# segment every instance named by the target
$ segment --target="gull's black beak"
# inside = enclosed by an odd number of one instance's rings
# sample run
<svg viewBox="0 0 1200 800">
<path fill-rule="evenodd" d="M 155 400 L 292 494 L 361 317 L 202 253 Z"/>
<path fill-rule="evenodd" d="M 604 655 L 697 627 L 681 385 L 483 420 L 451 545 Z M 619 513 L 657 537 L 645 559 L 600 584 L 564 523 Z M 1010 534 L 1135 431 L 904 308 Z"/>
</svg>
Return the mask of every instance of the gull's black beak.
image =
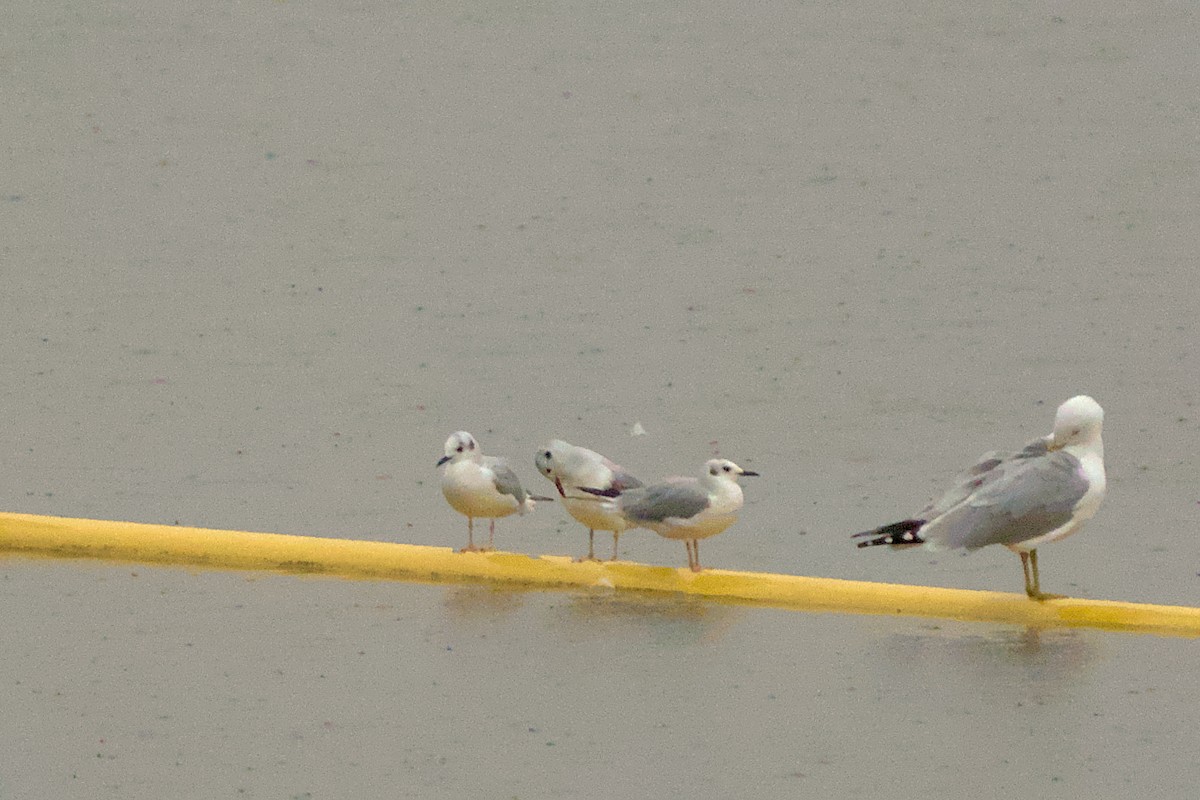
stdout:
<svg viewBox="0 0 1200 800">
<path fill-rule="evenodd" d="M 561 497 L 566 497 L 560 478 L 556 476 L 554 482 L 557 489 Z"/>
<path fill-rule="evenodd" d="M 449 455 L 445 455 L 436 462 L 436 466 L 439 467 L 449 461 L 451 457 Z"/>
<path fill-rule="evenodd" d="M 740 474 L 740 476 L 744 477 L 748 476 L 755 477 L 759 476 L 759 473 L 753 471 L 749 471 L 743 470 Z"/>
</svg>

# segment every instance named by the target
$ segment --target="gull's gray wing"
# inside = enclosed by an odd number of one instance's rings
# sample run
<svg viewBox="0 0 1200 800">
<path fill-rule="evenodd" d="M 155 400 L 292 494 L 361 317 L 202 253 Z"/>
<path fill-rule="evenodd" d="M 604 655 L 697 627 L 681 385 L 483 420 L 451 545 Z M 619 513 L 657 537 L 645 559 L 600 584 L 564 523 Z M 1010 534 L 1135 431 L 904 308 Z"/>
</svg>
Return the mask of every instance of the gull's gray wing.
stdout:
<svg viewBox="0 0 1200 800">
<path fill-rule="evenodd" d="M 623 492 L 644 486 L 642 482 L 634 476 L 617 466 L 613 471 L 612 479 L 608 488 L 614 489 L 619 492 Z"/>
<path fill-rule="evenodd" d="M 508 465 L 502 461 L 496 461 L 488 465 L 495 475 L 494 482 L 496 490 L 501 493 L 513 496 L 519 504 L 524 504 L 527 494 L 521 485 L 518 477 Z"/>
<path fill-rule="evenodd" d="M 979 458 L 975 464 L 960 473 L 955 479 L 954 486 L 948 491 L 923 509 L 915 517 L 922 520 L 931 520 L 946 513 L 964 501 L 985 484 L 1001 476 L 1005 471 L 996 469 L 1002 465 L 1015 461 L 1047 455 L 1050 437 L 1040 437 L 1026 444 L 1021 450 L 1014 453 L 999 451 L 990 451 Z"/>
<path fill-rule="evenodd" d="M 696 484 L 661 484 L 642 489 L 636 489 L 622 496 L 621 509 L 625 517 L 632 522 L 661 522 L 668 518 L 680 518 L 687 519 L 695 516 L 707 508 L 709 503 L 708 494 Z"/>
<path fill-rule="evenodd" d="M 1015 544 L 1049 532 L 1070 521 L 1075 507 L 1088 489 L 1088 483 L 1080 473 L 1078 459 L 1062 450 L 1043 454 L 1010 458 L 987 470 L 980 485 L 967 497 L 927 523 L 920 532 L 925 539 L 948 547 L 974 549 L 992 544 Z"/>
</svg>

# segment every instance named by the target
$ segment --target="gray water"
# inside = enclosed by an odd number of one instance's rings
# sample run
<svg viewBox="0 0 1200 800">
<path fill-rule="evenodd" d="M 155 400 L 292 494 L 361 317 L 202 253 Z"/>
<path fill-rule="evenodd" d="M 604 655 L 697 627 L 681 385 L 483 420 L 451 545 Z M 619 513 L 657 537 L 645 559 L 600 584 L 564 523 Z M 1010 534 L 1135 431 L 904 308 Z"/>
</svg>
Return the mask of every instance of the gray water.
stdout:
<svg viewBox="0 0 1200 800">
<path fill-rule="evenodd" d="M 601 450 L 644 477 L 693 472 L 715 453 L 759 472 L 739 523 L 703 547 L 707 566 L 1010 591 L 1022 588 L 1017 558 L 990 548 L 968 556 L 855 551 L 846 535 L 914 512 L 978 454 L 1048 432 L 1057 402 L 1087 392 L 1105 405 L 1109 498 L 1081 535 L 1042 549 L 1043 588 L 1079 596 L 1196 605 L 1200 359 L 1196 346 L 1200 25 L 1189 3 L 1016 3 L 992 11 L 937 3 L 602 4 L 12 4 L 0 37 L 0 265 L 1 446 L 0 499 L 10 511 L 459 546 L 466 523 L 442 501 L 434 465 L 448 432 L 466 428 L 540 492 L 532 450 L 554 435 Z M 450 797 L 757 796 L 1192 797 L 1197 782 L 1193 643 L 1152 637 L 805 614 L 626 596 L 524 593 L 15 559 L 1 562 L 0 797 Z M 523 552 L 583 553 L 587 534 L 553 504 L 498 523 L 498 546 Z M 622 538 L 625 559 L 683 565 L 683 547 L 640 530 Z"/>
</svg>

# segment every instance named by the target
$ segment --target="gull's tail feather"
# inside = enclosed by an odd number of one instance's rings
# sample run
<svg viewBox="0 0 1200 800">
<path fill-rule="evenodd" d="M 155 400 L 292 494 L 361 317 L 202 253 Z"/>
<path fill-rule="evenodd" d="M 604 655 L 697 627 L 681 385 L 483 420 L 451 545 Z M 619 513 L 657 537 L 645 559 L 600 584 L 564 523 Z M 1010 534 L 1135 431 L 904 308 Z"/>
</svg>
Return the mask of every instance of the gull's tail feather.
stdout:
<svg viewBox="0 0 1200 800">
<path fill-rule="evenodd" d="M 873 537 L 868 540 L 856 543 L 859 548 L 874 546 L 886 545 L 901 547 L 922 544 L 925 540 L 920 536 L 919 529 L 925 524 L 925 520 L 907 519 L 871 530 L 855 534 L 851 538 L 868 537 Z"/>
<path fill-rule="evenodd" d="M 524 515 L 535 510 L 537 502 L 552 502 L 554 498 L 535 494 L 525 493 L 524 498 L 520 503 L 517 510 L 520 515 Z"/>
</svg>

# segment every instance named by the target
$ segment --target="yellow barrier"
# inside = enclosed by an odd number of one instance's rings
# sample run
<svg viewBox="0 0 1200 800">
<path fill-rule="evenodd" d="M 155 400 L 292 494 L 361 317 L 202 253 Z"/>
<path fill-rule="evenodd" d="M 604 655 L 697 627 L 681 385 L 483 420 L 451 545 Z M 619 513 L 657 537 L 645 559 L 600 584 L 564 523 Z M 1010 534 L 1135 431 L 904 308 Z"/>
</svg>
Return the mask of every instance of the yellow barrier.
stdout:
<svg viewBox="0 0 1200 800">
<path fill-rule="evenodd" d="M 1072 599 L 1037 602 L 1016 594 L 864 582 L 777 574 L 706 570 L 697 574 L 681 568 L 659 567 L 627 562 L 573 562 L 565 556 L 534 557 L 504 552 L 462 554 L 448 548 L 378 542 L 0 513 L 0 553 L 190 565 L 215 569 L 239 569 L 334 575 L 356 579 L 408 580 L 425 582 L 488 581 L 542 588 L 593 587 L 688 594 L 717 600 L 815 611 L 931 617 L 1046 627 L 1087 627 L 1189 637 L 1200 636 L 1200 608 Z"/>
</svg>

